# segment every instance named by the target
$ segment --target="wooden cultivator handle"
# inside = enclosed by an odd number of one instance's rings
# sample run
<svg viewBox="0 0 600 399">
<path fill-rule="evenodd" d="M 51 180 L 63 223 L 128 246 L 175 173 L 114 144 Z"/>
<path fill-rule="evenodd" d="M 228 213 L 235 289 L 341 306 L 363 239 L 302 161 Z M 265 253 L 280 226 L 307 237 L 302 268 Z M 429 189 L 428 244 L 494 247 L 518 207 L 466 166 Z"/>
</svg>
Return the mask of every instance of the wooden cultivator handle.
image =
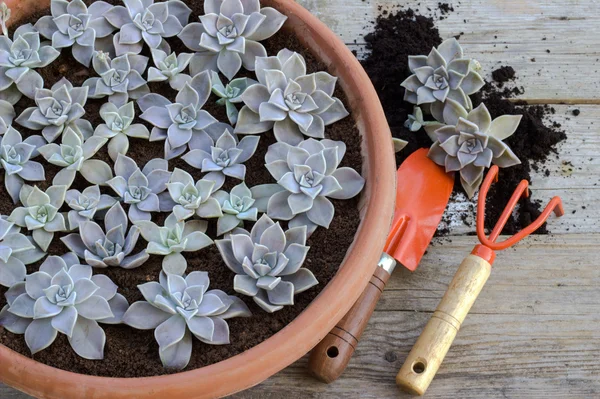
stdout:
<svg viewBox="0 0 600 399">
<path fill-rule="evenodd" d="M 486 282 L 491 272 L 491 264 L 477 255 L 468 255 L 461 264 L 443 298 L 412 349 L 396 378 L 396 383 L 404 390 L 413 394 L 423 395 L 433 379 L 454 340 L 461 325 Z"/>
<path fill-rule="evenodd" d="M 311 352 L 308 365 L 309 370 L 315 377 L 324 382 L 329 383 L 337 379 L 345 370 L 354 352 L 362 334 L 366 327 L 380 297 L 391 274 L 393 267 L 385 267 L 385 260 L 389 264 L 396 262 L 389 256 L 384 254 L 380 263 L 366 288 L 351 309 L 317 346 Z"/>
</svg>

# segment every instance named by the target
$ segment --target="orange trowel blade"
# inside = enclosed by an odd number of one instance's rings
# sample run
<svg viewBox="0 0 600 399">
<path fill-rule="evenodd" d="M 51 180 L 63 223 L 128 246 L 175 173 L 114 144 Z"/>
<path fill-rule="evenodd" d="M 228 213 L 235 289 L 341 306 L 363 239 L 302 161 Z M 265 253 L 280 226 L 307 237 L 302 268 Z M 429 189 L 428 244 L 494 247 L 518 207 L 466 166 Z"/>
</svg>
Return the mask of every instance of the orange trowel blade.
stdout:
<svg viewBox="0 0 600 399">
<path fill-rule="evenodd" d="M 427 157 L 428 149 L 420 149 L 413 153 L 402 163 L 397 172 L 397 182 L 396 205 L 393 224 L 384 251 L 394 258 L 412 272 L 416 269 L 430 242 L 441 220 L 453 188 L 454 179 L 452 174 L 445 173 L 444 169 L 436 164 Z"/>
</svg>

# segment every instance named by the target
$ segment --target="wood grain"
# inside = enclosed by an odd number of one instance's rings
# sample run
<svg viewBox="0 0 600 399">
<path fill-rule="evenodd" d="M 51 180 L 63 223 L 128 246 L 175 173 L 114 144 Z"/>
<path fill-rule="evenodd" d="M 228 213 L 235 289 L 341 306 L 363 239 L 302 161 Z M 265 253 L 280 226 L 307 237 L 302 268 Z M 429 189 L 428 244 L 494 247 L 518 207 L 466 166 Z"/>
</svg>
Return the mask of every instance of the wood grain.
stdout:
<svg viewBox="0 0 600 399">
<path fill-rule="evenodd" d="M 479 60 L 488 73 L 502 63 L 512 65 L 517 72 L 519 86 L 526 87 L 522 98 L 533 103 L 569 103 L 555 106 L 556 112 L 549 120 L 561 123 L 569 138 L 559 147 L 560 159 L 551 158 L 544 169 L 533 175 L 532 187 L 536 198 L 547 199 L 556 194 L 563 196 L 567 213 L 563 218 L 550 220 L 549 227 L 556 235 L 529 238 L 516 248 L 499 253 L 489 280 L 472 309 L 425 398 L 591 398 L 600 396 L 600 270 L 596 248 L 600 240 L 600 136 L 600 96 L 598 72 L 600 55 L 600 2 L 588 0 L 471 0 L 454 5 L 455 11 L 437 23 L 443 38 L 463 33 L 461 40 L 467 53 Z M 367 329 L 345 374 L 331 385 L 320 383 L 306 374 L 306 357 L 253 389 L 233 396 L 237 398 L 409 398 L 399 392 L 393 379 L 446 289 L 460 262 L 476 242 L 476 237 L 463 235 L 475 229 L 457 222 L 452 228 L 454 236 L 436 240 L 415 274 L 399 269 L 392 276 Z M 364 52 L 363 35 L 379 12 L 377 7 L 400 3 L 396 0 L 299 0 L 302 4 L 324 21 L 360 54 Z M 429 7 L 439 15 L 437 0 L 403 0 L 402 4 L 428 14 Z M 0 384 L 0 399 L 24 399 L 28 397 Z M 455 199 L 447 211 L 451 214 L 469 205 Z M 575 108 L 582 112 L 577 118 L 571 114 Z M 551 172 L 549 178 L 543 174 L 546 168 Z"/>
</svg>

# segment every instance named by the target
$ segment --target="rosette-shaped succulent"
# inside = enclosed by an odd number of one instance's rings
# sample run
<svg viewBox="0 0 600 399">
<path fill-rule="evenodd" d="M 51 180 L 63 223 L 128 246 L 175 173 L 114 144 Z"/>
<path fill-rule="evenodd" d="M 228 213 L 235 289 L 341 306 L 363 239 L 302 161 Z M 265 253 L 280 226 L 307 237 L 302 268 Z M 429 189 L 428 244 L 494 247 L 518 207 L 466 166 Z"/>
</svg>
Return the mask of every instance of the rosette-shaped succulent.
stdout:
<svg viewBox="0 0 600 399">
<path fill-rule="evenodd" d="M 27 272 L 25 265 L 35 262 L 39 260 L 46 255 L 45 253 L 35 246 L 31 239 L 20 233 L 20 229 L 3 217 L 0 220 L 0 285 L 9 287 L 24 280 Z"/>
<path fill-rule="evenodd" d="M 404 100 L 417 105 L 431 104 L 431 113 L 437 121 L 442 122 L 444 104 L 448 98 L 456 101 L 469 111 L 473 107 L 469 96 L 480 90 L 486 84 L 481 76 L 471 68 L 472 59 L 464 58 L 463 49 L 454 37 L 443 42 L 437 49 L 433 48 L 428 56 L 409 56 L 409 69 L 413 74 L 401 84 L 406 90 Z"/>
<path fill-rule="evenodd" d="M 20 192 L 25 180 L 30 181 L 41 181 L 45 180 L 45 174 L 43 166 L 39 163 L 29 159 L 38 154 L 38 148 L 46 142 L 39 136 L 31 136 L 23 141 L 20 133 L 11 127 L 0 139 L 0 167 L 5 170 L 4 177 L 4 184 L 14 203 L 18 200 Z"/>
<path fill-rule="evenodd" d="M 160 200 L 161 210 L 166 211 L 172 211 L 178 221 L 186 220 L 195 215 L 201 218 L 213 218 L 223 216 L 219 202 L 212 195 L 215 189 L 215 182 L 211 180 L 202 179 L 196 182 L 190 174 L 178 168 L 175 168 L 167 184 L 168 192 L 160 194 Z"/>
<path fill-rule="evenodd" d="M 164 191 L 171 174 L 168 170 L 168 161 L 161 159 L 154 159 L 150 161 L 140 170 L 135 161 L 128 157 L 119 153 L 114 167 L 116 177 L 106 182 L 119 196 L 121 201 L 129 205 L 128 215 L 132 223 L 141 220 L 151 220 L 151 212 L 156 212 L 160 211 L 160 207 L 158 195 Z"/>
<path fill-rule="evenodd" d="M 135 117 L 135 111 L 133 101 L 119 107 L 109 102 L 100 107 L 100 115 L 106 124 L 100 124 L 95 130 L 94 135 L 105 138 L 110 140 L 108 144 L 108 151 L 109 155 L 113 161 L 117 159 L 118 154 L 126 154 L 129 148 L 129 141 L 128 137 L 147 139 L 150 137 L 150 133 L 144 124 L 132 124 Z"/>
<path fill-rule="evenodd" d="M 102 15 L 113 7 L 104 1 L 94 1 L 88 8 L 82 0 L 51 0 L 51 16 L 43 16 L 36 22 L 35 27 L 44 37 L 52 41 L 52 46 L 57 49 L 72 47 L 72 53 L 74 58 L 83 65 L 89 66 L 96 47 L 96 40 L 104 38 L 108 38 L 104 41 L 110 43 L 110 35 L 115 29 Z"/>
<path fill-rule="evenodd" d="M 226 85 L 223 84 L 219 77 L 218 73 L 211 71 L 212 88 L 212 92 L 220 98 L 217 102 L 217 104 L 226 106 L 226 111 L 229 122 L 233 125 L 237 124 L 238 115 L 239 113 L 235 105 L 242 102 L 241 96 L 248 87 L 258 82 L 248 78 L 240 78 L 234 79 Z"/>
<path fill-rule="evenodd" d="M 63 185 L 69 188 L 73 182 L 78 170 L 89 183 L 105 185 L 107 180 L 106 177 L 112 177 L 112 173 L 109 165 L 102 161 L 89 159 L 106 143 L 108 139 L 94 135 L 85 140 L 80 134 L 68 127 L 62 136 L 62 143 L 59 145 L 55 143 L 50 143 L 39 148 L 39 151 L 42 155 L 49 163 L 63 168 L 55 176 L 53 180 L 53 185 Z"/>
<path fill-rule="evenodd" d="M 233 230 L 237 227 L 243 227 L 245 221 L 256 221 L 258 216 L 258 211 L 255 205 L 255 201 L 250 190 L 243 181 L 242 183 L 232 188 L 230 193 L 220 190 L 215 192 L 213 196 L 217 199 L 221 206 L 223 214 L 217 221 L 217 235 L 220 236 Z"/>
<path fill-rule="evenodd" d="M 69 230 L 77 230 L 80 223 L 93 220 L 95 216 L 101 212 L 113 206 L 117 201 L 113 197 L 100 193 L 99 185 L 96 185 L 85 188 L 82 192 L 74 189 L 68 190 L 65 197 L 65 202 L 71 209 L 68 213 Z"/>
<path fill-rule="evenodd" d="M 40 89 L 36 91 L 35 96 L 36 107 L 31 107 L 24 110 L 15 121 L 28 129 L 37 130 L 42 130 L 42 135 L 48 142 L 52 142 L 61 135 L 68 126 L 85 137 L 92 136 L 93 130 L 90 122 L 80 119 L 85 113 L 84 107 L 87 101 L 88 93 L 88 87 L 81 87 L 75 88 L 65 77 L 60 80 L 50 89 Z"/>
<path fill-rule="evenodd" d="M 149 257 L 145 250 L 130 256 L 136 244 L 140 234 L 140 229 L 136 226 L 132 226 L 127 234 L 128 218 L 118 201 L 106 214 L 104 218 L 105 231 L 96 223 L 90 220 L 81 222 L 79 228 L 79 233 L 72 233 L 60 239 L 68 248 L 93 267 L 103 268 L 112 267 L 120 267 L 126 269 L 131 269 L 141 266 Z"/>
<path fill-rule="evenodd" d="M 160 282 L 150 282 L 137 286 L 146 300 L 133 303 L 124 316 L 123 322 L 132 327 L 143 330 L 155 330 L 154 335 L 159 347 L 159 355 L 164 367 L 179 370 L 185 368 L 189 362 L 192 350 L 192 335 L 205 344 L 220 345 L 229 343 L 229 327 L 226 320 L 235 317 L 251 317 L 251 312 L 241 299 L 219 290 L 208 290 L 210 281 L 207 273 L 195 271 L 184 277 L 176 275 L 160 273 Z"/>
<path fill-rule="evenodd" d="M 444 118 L 447 125 L 436 130 L 437 139 L 432 146 L 428 154 L 431 159 L 438 164 L 445 167 L 447 172 L 460 171 L 461 183 L 468 196 L 472 198 L 482 181 L 485 168 L 489 168 L 492 162 L 500 167 L 508 167 L 520 164 L 520 160 L 502 140 L 508 138 L 516 131 L 521 119 L 521 115 L 504 115 L 492 120 L 490 113 L 484 104 L 469 112 L 456 102 L 450 100 L 444 112 Z"/>
<path fill-rule="evenodd" d="M 255 153 L 260 138 L 256 136 L 247 136 L 238 142 L 235 137 L 226 129 L 221 136 L 214 142 L 212 138 L 207 134 L 189 142 L 190 151 L 182 157 L 187 163 L 203 172 L 209 172 L 210 178 L 216 180 L 223 180 L 226 175 L 241 180 L 245 179 L 246 168 L 243 164 Z M 215 175 L 221 175 L 219 178 Z"/>
<path fill-rule="evenodd" d="M 260 212 L 266 212 L 272 219 L 289 220 L 289 227 L 306 225 L 310 235 L 319 226 L 328 228 L 333 218 L 335 209 L 329 198 L 338 199 L 348 199 L 357 195 L 364 188 L 365 181 L 356 171 L 348 167 L 338 167 L 346 151 L 345 143 L 326 139 L 320 141 L 309 139 L 302 142 L 296 147 L 283 143 L 276 143 L 270 146 L 265 157 L 266 167 L 277 181 L 278 185 L 268 185 L 256 186 L 252 188 L 255 199 L 262 198 L 258 207 Z M 267 203 L 264 197 L 270 197 Z"/>
<path fill-rule="evenodd" d="M 259 83 L 248 87 L 242 95 L 242 99 L 245 105 L 240 111 L 235 131 L 239 134 L 257 134 L 273 129 L 276 139 L 294 145 L 302 141 L 304 135 L 323 139 L 326 126 L 346 117 L 348 113 L 341 101 L 333 96 L 337 78 L 325 72 L 319 72 L 306 75 L 306 62 L 300 54 L 285 49 L 280 51 L 276 57 L 256 58 L 256 73 Z"/>
<path fill-rule="evenodd" d="M 9 221 L 21 227 L 25 227 L 32 232 L 32 237 L 35 242 L 43 251 L 47 251 L 55 232 L 62 232 L 67 231 L 64 218 L 62 214 L 58 212 L 64 202 L 67 186 L 51 186 L 44 193 L 36 186 L 23 185 L 19 195 L 23 207 L 19 207 L 13 210 L 11 214 L 8 218 Z"/>
<path fill-rule="evenodd" d="M 124 6 L 113 6 L 103 16 L 114 26 L 120 30 L 114 37 L 114 47 L 118 56 L 125 54 L 139 54 L 142 50 L 144 41 L 151 48 L 160 48 L 170 53 L 170 47 L 163 38 L 172 37 L 180 33 L 183 28 L 188 22 L 191 11 L 181 0 L 170 0 L 156 3 L 152 0 L 123 0 Z"/>
<path fill-rule="evenodd" d="M 218 121 L 206 111 L 202 109 L 210 94 L 211 86 L 209 72 L 203 72 L 184 85 L 183 89 L 176 95 L 176 103 L 172 104 L 169 100 L 158 94 L 150 94 L 140 99 L 138 104 L 144 113 L 139 117 L 155 126 L 152 131 L 150 138 L 151 141 L 165 140 L 165 159 L 169 160 L 182 154 L 186 149 L 194 134 L 202 134 L 205 129 Z"/>
<path fill-rule="evenodd" d="M 32 354 L 39 352 L 52 344 L 59 333 L 65 334 L 73 350 L 81 357 L 87 359 L 102 359 L 106 340 L 104 331 L 97 323 L 119 324 L 128 307 L 128 302 L 122 295 L 117 293 L 117 285 L 105 275 L 92 275 L 92 268 L 88 265 L 80 265 L 75 255 L 70 253 L 62 256 L 49 256 L 40 267 L 39 271 L 27 276 L 25 281 L 14 285 L 5 293 L 8 303 L 0 312 L 0 325 L 15 334 L 24 334 L 26 343 Z"/>
<path fill-rule="evenodd" d="M 102 98 L 108 96 L 108 100 L 119 107 L 124 105 L 128 102 L 130 98 L 135 100 L 150 92 L 148 85 L 142 76 L 144 73 L 148 62 L 148 58 L 144 56 L 131 54 L 127 54 L 111 59 L 107 53 L 101 52 L 96 52 L 92 62 L 94 69 L 100 77 L 94 77 L 87 79 L 83 85 L 89 87 L 88 97 L 95 99 Z"/>
<path fill-rule="evenodd" d="M 5 92 L 0 98 L 15 104 L 21 97 L 20 93 L 33 99 L 36 89 L 43 88 L 43 78 L 33 69 L 42 68 L 50 64 L 60 55 L 59 51 L 49 45 L 41 45 L 39 33 L 30 24 L 19 26 L 13 35 L 14 42 L 6 36 L 0 36 L 0 92 Z"/>
<path fill-rule="evenodd" d="M 199 17 L 202 23 L 191 23 L 182 30 L 179 37 L 187 47 L 196 52 L 191 64 L 191 71 L 193 75 L 205 70 L 221 71 L 231 81 L 243 65 L 246 70 L 254 71 L 256 58 L 266 56 L 266 49 L 258 42 L 273 36 L 288 18 L 270 6 L 261 9 L 259 0 L 207 0 L 204 4 L 205 15 Z"/>
<path fill-rule="evenodd" d="M 161 82 L 168 81 L 171 87 L 175 90 L 181 90 L 192 78 L 183 72 L 188 66 L 193 55 L 188 53 L 181 53 L 177 55 L 173 52 L 169 54 L 159 49 L 151 49 L 152 56 L 155 67 L 150 67 L 148 71 L 148 82 Z"/>
<path fill-rule="evenodd" d="M 317 280 L 311 271 L 305 268 L 301 268 L 309 248 L 306 244 L 306 227 L 295 227 L 284 232 L 279 224 L 272 221 L 267 215 L 263 215 L 254 226 L 251 233 L 231 234 L 229 238 L 215 242 L 226 264 L 236 275 L 234 279 L 234 287 L 235 291 L 252 297 L 255 302 L 264 310 L 271 313 L 280 310 L 286 305 L 294 305 L 294 296 L 318 284 Z"/>
<path fill-rule="evenodd" d="M 149 254 L 163 255 L 162 268 L 164 272 L 171 274 L 183 275 L 187 267 L 187 261 L 180 252 L 195 252 L 212 244 L 214 242 L 205 234 L 207 227 L 207 222 L 201 220 L 179 221 L 173 212 L 166 218 L 163 228 L 150 221 L 141 220 L 134 223 L 140 228 L 143 238 L 148 242 L 148 246 L 146 250 Z"/>
</svg>

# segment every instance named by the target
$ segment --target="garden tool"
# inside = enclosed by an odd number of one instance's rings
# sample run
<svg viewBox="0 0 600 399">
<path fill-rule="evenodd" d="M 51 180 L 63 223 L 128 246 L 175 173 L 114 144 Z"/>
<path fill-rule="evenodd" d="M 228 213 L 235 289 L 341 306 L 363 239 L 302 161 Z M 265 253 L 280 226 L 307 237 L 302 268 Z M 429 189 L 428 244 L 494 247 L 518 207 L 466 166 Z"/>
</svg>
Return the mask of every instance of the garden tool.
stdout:
<svg viewBox="0 0 600 399">
<path fill-rule="evenodd" d="M 465 318 L 486 282 L 491 272 L 491 268 L 496 256 L 495 251 L 502 250 L 512 246 L 541 227 L 553 211 L 559 217 L 565 214 L 560 197 L 554 197 L 535 221 L 520 232 L 502 242 L 496 241 L 521 197 L 529 197 L 528 183 L 525 179 L 519 184 L 488 238 L 485 234 L 484 228 L 485 206 L 488 191 L 492 183 L 498 179 L 498 167 L 493 165 L 481 186 L 478 200 L 476 225 L 477 235 L 481 244 L 476 245 L 470 255 L 466 257 L 458 269 L 445 294 L 408 356 L 396 378 L 397 383 L 404 391 L 423 396 L 439 368 Z"/>
<path fill-rule="evenodd" d="M 328 383 L 338 378 L 345 369 L 355 349 L 382 292 L 396 265 L 396 260 L 411 271 L 415 270 L 426 250 L 438 226 L 452 191 L 454 178 L 427 157 L 428 149 L 421 149 L 410 155 L 402 164 L 397 172 L 396 205 L 394 218 L 387 242 L 375 272 L 361 296 L 346 315 L 320 343 L 312 350 L 309 361 L 309 370 L 319 379 Z"/>
</svg>

